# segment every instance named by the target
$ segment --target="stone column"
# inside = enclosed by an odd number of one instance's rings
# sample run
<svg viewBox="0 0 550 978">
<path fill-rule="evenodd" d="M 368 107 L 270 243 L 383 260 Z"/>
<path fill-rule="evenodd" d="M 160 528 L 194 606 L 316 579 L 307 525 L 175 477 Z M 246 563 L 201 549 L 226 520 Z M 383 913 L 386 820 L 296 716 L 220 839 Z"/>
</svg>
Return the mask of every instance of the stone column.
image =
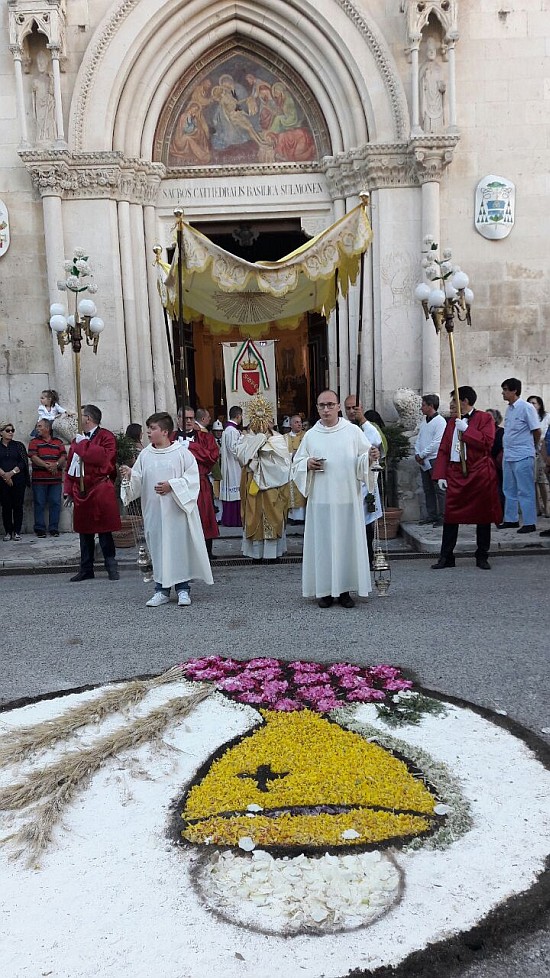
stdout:
<svg viewBox="0 0 550 978">
<path fill-rule="evenodd" d="M 139 344 L 134 283 L 132 241 L 130 215 L 130 205 L 128 201 L 119 201 L 117 206 L 121 270 L 128 370 L 130 413 L 132 418 L 142 418 L 142 402 L 140 376 Z"/>
<path fill-rule="evenodd" d="M 51 52 L 54 89 L 55 121 L 56 127 L 56 139 L 55 143 L 56 147 L 65 147 L 64 129 L 60 75 L 59 48 L 55 45 L 49 45 Z"/>
<path fill-rule="evenodd" d="M 42 197 L 49 304 L 60 303 L 67 305 L 67 314 L 75 314 L 73 294 L 58 290 L 57 282 L 65 279 L 63 264 L 65 259 L 63 233 L 62 204 L 61 197 L 54 195 L 46 195 Z M 73 355 L 71 348 L 67 346 L 62 354 L 56 336 L 52 336 L 54 353 L 55 389 L 59 391 L 63 403 L 74 409 L 76 405 L 76 397 Z M 72 305 L 68 307 L 69 296 L 71 297 Z M 50 319 L 48 306 L 48 324 Z"/>
<path fill-rule="evenodd" d="M 419 135 L 421 131 L 419 115 L 419 47 L 421 35 L 415 35 L 411 40 L 410 50 L 411 64 L 411 135 Z"/>
<path fill-rule="evenodd" d="M 422 393 L 440 393 L 440 339 L 428 320 L 422 332 Z M 426 235 L 432 235 L 440 245 L 440 203 L 439 182 L 426 180 L 422 185 L 422 222 L 421 229 L 422 241 Z"/>
<path fill-rule="evenodd" d="M 151 332 L 149 320 L 149 298 L 148 294 L 143 215 L 143 208 L 141 204 L 133 203 L 130 207 L 130 220 L 132 236 L 134 287 L 136 306 L 135 310 L 138 340 L 138 350 L 140 369 L 141 391 L 141 411 L 144 418 L 155 411 L 155 399 L 153 387 L 153 371 L 151 341 Z"/>
<path fill-rule="evenodd" d="M 360 286 L 360 270 L 356 281 L 349 289 L 347 302 L 348 312 L 348 328 L 347 332 L 348 352 L 348 379 L 346 388 L 342 387 L 341 396 L 343 401 L 347 395 L 356 393 L 357 381 L 357 362 L 359 318 L 360 310 L 359 306 Z M 346 198 L 346 214 L 357 206 L 357 197 L 353 195 Z"/>
<path fill-rule="evenodd" d="M 21 137 L 21 144 L 23 149 L 29 147 L 24 93 L 22 64 L 22 48 L 18 45 L 10 45 L 10 49 L 14 58 L 16 87 L 16 97 L 17 111 L 20 123 Z"/>
<path fill-rule="evenodd" d="M 157 286 L 157 271 L 154 261 L 153 249 L 158 241 L 155 207 L 147 204 L 144 208 L 145 250 L 147 272 L 149 315 L 151 334 L 151 342 L 153 361 L 153 379 L 156 410 L 166 410 L 170 413 L 174 413 L 177 409 L 165 332 L 165 324 L 161 301 Z"/>
<path fill-rule="evenodd" d="M 455 49 L 456 37 L 451 34 L 447 40 L 448 79 L 448 111 L 449 117 L 447 131 L 451 133 L 458 132 L 456 116 L 456 68 Z"/>
<path fill-rule="evenodd" d="M 345 397 L 347 393 L 347 388 L 349 384 L 349 353 L 348 332 L 349 326 L 348 303 L 339 299 L 339 336 L 335 337 L 338 349 L 339 369 L 336 379 L 335 390 L 339 391 L 341 397 Z M 345 200 L 339 198 L 334 200 L 333 224 L 345 215 Z"/>
</svg>

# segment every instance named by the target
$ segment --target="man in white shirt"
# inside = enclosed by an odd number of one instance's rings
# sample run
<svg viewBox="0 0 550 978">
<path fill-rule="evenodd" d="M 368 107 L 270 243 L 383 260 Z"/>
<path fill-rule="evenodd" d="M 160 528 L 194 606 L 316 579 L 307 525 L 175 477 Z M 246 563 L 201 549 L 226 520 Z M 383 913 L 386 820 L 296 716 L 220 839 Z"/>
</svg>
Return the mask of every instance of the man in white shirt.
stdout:
<svg viewBox="0 0 550 978">
<path fill-rule="evenodd" d="M 439 398 L 437 394 L 425 394 L 422 399 L 421 409 L 425 419 L 424 423 L 420 427 L 415 444 L 415 459 L 419 466 L 425 498 L 427 517 L 419 521 L 420 525 L 431 524 L 435 527 L 442 526 L 445 508 L 445 491 L 440 489 L 437 482 L 432 479 L 432 469 L 438 453 L 440 443 L 446 428 L 446 420 L 438 414 Z"/>
<path fill-rule="evenodd" d="M 504 423 L 503 450 L 503 488 L 505 499 L 504 521 L 498 528 L 519 527 L 519 510 L 521 509 L 523 525 L 516 531 L 521 534 L 536 532 L 535 454 L 541 433 L 540 420 L 534 406 L 521 398 L 522 384 L 517 378 L 510 378 L 502 382 L 502 395 L 508 406 Z"/>
</svg>

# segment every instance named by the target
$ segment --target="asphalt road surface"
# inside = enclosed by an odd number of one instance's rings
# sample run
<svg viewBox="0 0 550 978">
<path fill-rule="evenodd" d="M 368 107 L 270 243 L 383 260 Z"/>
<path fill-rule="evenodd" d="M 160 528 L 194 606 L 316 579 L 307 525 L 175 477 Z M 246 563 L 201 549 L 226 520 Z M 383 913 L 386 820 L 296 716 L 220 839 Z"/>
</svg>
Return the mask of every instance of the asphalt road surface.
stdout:
<svg viewBox="0 0 550 978">
<path fill-rule="evenodd" d="M 245 658 L 263 655 L 365 664 L 386 663 L 400 666 L 425 686 L 507 714 L 548 742 L 550 738 L 541 731 L 550 727 L 550 696 L 549 583 L 550 561 L 544 556 L 494 558 L 492 572 L 479 571 L 471 559 L 460 559 L 455 569 L 432 572 L 429 560 L 392 560 L 392 583 L 388 596 L 359 600 L 355 609 L 319 609 L 315 602 L 301 599 L 300 565 L 214 567 L 215 586 L 193 585 L 191 608 L 178 608 L 175 603 L 152 610 L 144 606 L 152 590 L 135 570 L 125 570 L 120 582 L 109 582 L 100 571 L 94 581 L 70 584 L 67 575 L 2 577 L 3 630 L 0 683 L 0 704 L 66 688 L 161 671 L 194 655 L 221 654 Z M 516 939 L 515 943 L 488 957 L 480 947 L 477 959 L 452 972 L 466 978 L 547 978 L 550 971 L 550 927 Z"/>
</svg>

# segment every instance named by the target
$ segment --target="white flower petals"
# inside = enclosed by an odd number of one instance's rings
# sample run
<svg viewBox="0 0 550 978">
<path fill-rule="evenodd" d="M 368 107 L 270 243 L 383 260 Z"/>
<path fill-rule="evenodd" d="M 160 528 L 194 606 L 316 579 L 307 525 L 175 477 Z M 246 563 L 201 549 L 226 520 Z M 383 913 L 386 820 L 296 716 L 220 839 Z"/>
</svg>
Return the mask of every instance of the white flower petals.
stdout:
<svg viewBox="0 0 550 978">
<path fill-rule="evenodd" d="M 249 804 L 247 807 L 247 812 L 257 813 L 263 811 L 263 807 L 257 804 Z"/>
<path fill-rule="evenodd" d="M 352 840 L 356 839 L 360 837 L 360 833 L 353 829 L 345 829 L 341 834 L 341 838 L 345 840 Z"/>
<path fill-rule="evenodd" d="M 255 849 L 255 844 L 254 840 L 250 837 L 241 837 L 238 844 L 240 849 L 244 851 L 249 852 Z"/>
<path fill-rule="evenodd" d="M 205 864 L 199 878 L 199 885 L 210 908 L 236 923 L 271 933 L 293 933 L 304 932 L 327 933 L 355 928 L 370 923 L 394 903 L 399 893 L 400 873 L 389 857 L 378 852 L 358 853 L 342 855 L 326 854 L 319 858 L 303 856 L 275 858 L 262 849 L 252 851 L 252 858 L 243 858 L 229 851 L 214 854 L 211 862 Z M 252 839 L 244 837 L 238 842 L 245 852 Z M 358 835 L 352 828 L 347 831 Z"/>
<path fill-rule="evenodd" d="M 433 810 L 436 815 L 442 816 L 450 813 L 452 809 L 448 806 L 444 804 L 440 803 L 435 805 Z"/>
</svg>

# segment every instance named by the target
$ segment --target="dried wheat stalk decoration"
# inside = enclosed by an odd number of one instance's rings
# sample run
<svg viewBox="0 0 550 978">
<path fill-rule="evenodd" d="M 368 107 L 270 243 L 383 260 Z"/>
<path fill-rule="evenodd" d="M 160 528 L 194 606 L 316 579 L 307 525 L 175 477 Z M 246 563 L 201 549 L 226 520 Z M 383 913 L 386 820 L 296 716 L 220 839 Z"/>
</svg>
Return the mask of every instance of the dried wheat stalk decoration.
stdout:
<svg viewBox="0 0 550 978">
<path fill-rule="evenodd" d="M 110 758 L 132 748 L 159 741 L 170 724 L 188 715 L 194 708 L 214 691 L 214 686 L 204 684 L 192 695 L 176 697 L 142 717 L 131 720 L 121 729 L 99 738 L 93 746 L 80 751 L 68 752 L 64 757 L 39 771 L 31 773 L 20 782 L 0 789 L 0 809 L 9 810 L 30 809 L 30 818 L 18 830 L 1 840 L 3 844 L 9 841 L 16 847 L 15 857 L 28 854 L 30 866 L 50 842 L 53 830 L 76 793 L 83 788 Z M 46 799 L 41 805 L 33 804 L 42 799 Z"/>
<path fill-rule="evenodd" d="M 95 699 L 70 709 L 58 717 L 32 726 L 16 729 L 0 741 L 0 767 L 21 762 L 52 747 L 59 741 L 65 740 L 86 725 L 99 723 L 107 716 L 137 704 L 154 688 L 183 679 L 182 668 L 177 666 L 156 677 L 146 680 L 134 680 L 109 687 Z"/>
</svg>

